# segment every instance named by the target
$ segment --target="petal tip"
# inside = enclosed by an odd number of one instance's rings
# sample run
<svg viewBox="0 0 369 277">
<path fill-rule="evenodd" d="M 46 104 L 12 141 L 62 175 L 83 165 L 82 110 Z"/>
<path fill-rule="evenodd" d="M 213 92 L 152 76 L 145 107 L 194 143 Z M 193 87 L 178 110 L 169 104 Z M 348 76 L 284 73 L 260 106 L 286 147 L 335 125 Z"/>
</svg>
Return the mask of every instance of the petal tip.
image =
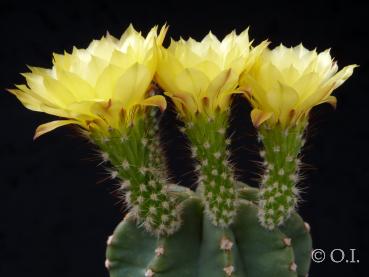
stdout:
<svg viewBox="0 0 369 277">
<path fill-rule="evenodd" d="M 271 112 L 267 112 L 257 109 L 253 109 L 251 112 L 251 118 L 253 125 L 257 128 L 263 123 L 267 120 L 272 116 L 272 114 Z"/>
</svg>

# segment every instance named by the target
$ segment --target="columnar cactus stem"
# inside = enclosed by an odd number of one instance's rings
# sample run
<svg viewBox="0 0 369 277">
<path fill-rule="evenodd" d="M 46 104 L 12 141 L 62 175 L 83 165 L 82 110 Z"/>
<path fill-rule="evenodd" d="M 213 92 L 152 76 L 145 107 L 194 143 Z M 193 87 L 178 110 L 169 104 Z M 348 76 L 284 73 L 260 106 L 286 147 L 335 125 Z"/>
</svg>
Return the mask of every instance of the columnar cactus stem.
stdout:
<svg viewBox="0 0 369 277">
<path fill-rule="evenodd" d="M 198 170 L 198 189 L 201 193 L 205 208 L 205 211 L 209 216 L 213 224 L 221 227 L 225 227 L 232 223 L 233 219 L 236 214 L 237 194 L 235 187 L 232 167 L 229 162 L 229 152 L 227 149 L 231 139 L 226 138 L 226 131 L 228 124 L 228 113 L 224 112 L 219 112 L 212 118 L 201 115 L 197 115 L 193 121 L 187 123 L 183 130 L 188 136 L 192 144 L 192 155 L 197 161 L 196 169 Z"/>
<path fill-rule="evenodd" d="M 272 229 L 284 223 L 289 217 L 291 213 L 295 208 L 298 200 L 299 192 L 296 186 L 299 180 L 300 161 L 299 156 L 300 151 L 304 143 L 303 133 L 306 126 L 306 122 L 302 122 L 293 127 L 283 128 L 278 125 L 272 128 L 265 125 L 259 126 L 259 138 L 265 148 L 259 152 L 264 161 L 265 171 L 261 179 L 261 185 L 259 207 L 259 219 L 262 225 L 268 229 Z"/>
<path fill-rule="evenodd" d="M 245 277 L 300 277 L 307 276 L 310 264 L 312 244 L 310 235 L 303 221 L 297 213 L 293 212 L 291 216 L 282 227 L 268 230 L 261 226 L 258 221 L 254 190 L 244 184 L 244 188 L 239 200 L 238 212 L 232 225 L 227 228 L 221 228 L 214 226 L 203 212 L 203 202 L 192 192 L 181 192 L 187 199 L 182 202 L 183 208 L 182 218 L 183 223 L 177 232 L 168 237 L 158 238 L 137 227 L 130 213 L 119 225 L 108 240 L 107 257 L 107 264 L 111 277 L 135 276 L 140 277 L 148 276 L 157 277 Z"/>
<path fill-rule="evenodd" d="M 128 206 L 132 208 L 132 213 L 140 223 L 142 223 L 146 230 L 158 236 L 171 234 L 177 230 L 180 224 L 179 217 L 179 208 L 174 197 L 170 197 L 168 190 L 169 185 L 167 182 L 165 172 L 163 171 L 164 163 L 162 159 L 163 155 L 160 148 L 159 139 L 156 134 L 158 129 L 158 125 L 154 111 L 146 118 L 137 119 L 133 125 L 121 131 L 115 130 L 111 130 L 108 136 L 99 136 L 95 134 L 91 135 L 92 139 L 103 151 L 103 159 L 111 162 L 114 168 L 111 172 L 111 178 L 117 178 L 121 179 L 120 188 Z"/>
</svg>

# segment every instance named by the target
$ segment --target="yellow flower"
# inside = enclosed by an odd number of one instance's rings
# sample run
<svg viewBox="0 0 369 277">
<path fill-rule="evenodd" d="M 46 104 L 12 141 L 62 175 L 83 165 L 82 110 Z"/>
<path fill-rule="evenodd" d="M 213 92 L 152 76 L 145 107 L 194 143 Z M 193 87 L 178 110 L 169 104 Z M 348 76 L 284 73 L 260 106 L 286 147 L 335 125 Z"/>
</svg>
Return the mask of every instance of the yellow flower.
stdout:
<svg viewBox="0 0 369 277">
<path fill-rule="evenodd" d="M 328 50 L 317 54 L 316 50 L 310 51 L 300 45 L 290 48 L 281 45 L 272 50 L 266 49 L 250 71 L 245 73 L 241 79 L 240 84 L 242 89 L 246 91 L 245 95 L 254 108 L 251 113 L 253 124 L 257 127 L 265 121 L 270 127 L 278 123 L 283 127 L 287 127 L 292 125 L 302 119 L 306 119 L 309 112 L 314 106 L 327 102 L 335 106 L 336 104 L 336 98 L 331 95 L 332 91 L 341 85 L 347 79 L 352 75 L 354 68 L 358 65 L 348 65 L 338 72 L 338 67 L 336 63 L 332 58 Z"/>
<path fill-rule="evenodd" d="M 165 25 L 157 35 L 157 27 L 152 28 L 145 38 L 130 25 L 119 40 L 108 34 L 100 39 L 92 41 L 86 50 L 74 48 L 71 54 L 67 53 L 63 55 L 54 54 L 53 67 L 49 69 L 30 67 L 31 72 L 23 74 L 26 79 L 27 85 L 16 85 L 17 89 L 9 90 L 28 108 L 35 111 L 43 112 L 61 117 L 66 119 L 49 122 L 39 126 L 36 131 L 35 138 L 58 127 L 69 124 L 77 124 L 86 129 L 105 132 L 110 128 L 119 129 L 133 122 L 136 113 L 143 107 L 149 105 L 160 106 L 163 110 L 166 106 L 166 100 L 161 96 L 152 96 L 148 95 L 153 77 L 156 70 L 159 46 L 161 45 L 167 30 Z"/>
<path fill-rule="evenodd" d="M 267 41 L 254 48 L 250 47 L 252 42 L 249 41 L 248 30 L 246 30 L 238 35 L 234 31 L 229 34 L 220 42 L 211 32 L 199 42 L 191 38 L 187 40 L 172 41 L 168 49 L 162 48 L 162 56 L 159 62 L 156 78 L 159 84 L 164 90 L 166 95 L 170 96 L 177 108 L 180 114 L 185 117 L 191 117 L 198 112 L 207 114 L 212 117 L 217 109 L 224 111 L 229 108 L 231 94 L 236 93 L 239 77 L 241 73 L 251 67 L 255 59 L 262 51 L 266 47 Z"/>
</svg>

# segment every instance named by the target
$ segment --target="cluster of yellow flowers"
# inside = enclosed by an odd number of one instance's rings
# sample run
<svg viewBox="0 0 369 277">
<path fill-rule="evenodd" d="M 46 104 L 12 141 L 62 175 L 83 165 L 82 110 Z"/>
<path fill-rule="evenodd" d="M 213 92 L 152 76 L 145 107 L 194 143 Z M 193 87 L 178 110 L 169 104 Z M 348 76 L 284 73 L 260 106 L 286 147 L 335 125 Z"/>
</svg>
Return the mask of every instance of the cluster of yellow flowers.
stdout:
<svg viewBox="0 0 369 277">
<path fill-rule="evenodd" d="M 49 69 L 30 67 L 31 73 L 23 73 L 28 85 L 16 85 L 17 89 L 9 89 L 28 109 L 55 115 L 64 119 L 44 124 L 37 128 L 35 138 L 65 124 L 77 124 L 88 130 L 98 130 L 104 132 L 110 128 L 119 129 L 134 123 L 135 116 L 147 106 L 153 105 L 165 110 L 166 102 L 163 96 L 153 94 L 153 83 L 156 82 L 173 101 L 184 120 L 189 120 L 200 112 L 211 117 L 218 111 L 225 111 L 229 108 L 231 95 L 236 93 L 245 95 L 254 108 L 251 114 L 254 125 L 258 126 L 264 122 L 272 126 L 276 124 L 287 126 L 305 117 L 313 106 L 326 102 L 335 104 L 336 100 L 331 94 L 333 90 L 342 84 L 352 73 L 355 65 L 346 66 L 340 71 L 327 50 L 319 53 L 305 49 L 302 45 L 292 48 L 281 45 L 270 51 L 267 40 L 256 46 L 252 46 L 247 30 L 238 35 L 233 31 L 220 42 L 211 32 L 200 42 L 191 39 L 176 41 L 172 40 L 168 48 L 161 46 L 167 31 L 166 25 L 159 30 L 154 26 L 145 38 L 131 26 L 123 34 L 121 38 L 117 39 L 108 34 L 100 40 L 95 40 L 85 49 L 74 48 L 71 54 L 67 53 L 63 55 L 54 54 L 53 67 Z"/>
</svg>

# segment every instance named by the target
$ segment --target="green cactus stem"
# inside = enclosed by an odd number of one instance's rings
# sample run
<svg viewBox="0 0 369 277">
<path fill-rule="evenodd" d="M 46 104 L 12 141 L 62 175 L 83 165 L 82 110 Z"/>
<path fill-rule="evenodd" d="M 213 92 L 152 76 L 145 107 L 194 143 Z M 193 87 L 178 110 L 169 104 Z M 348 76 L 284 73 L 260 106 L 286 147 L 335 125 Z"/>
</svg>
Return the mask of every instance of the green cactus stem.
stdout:
<svg viewBox="0 0 369 277">
<path fill-rule="evenodd" d="M 120 223 L 108 241 L 106 266 L 109 270 L 111 277 L 122 277 L 126 276 L 143 277 L 237 277 L 305 277 L 308 273 L 310 262 L 312 242 L 307 226 L 294 211 L 282 228 L 277 227 L 273 230 L 268 230 L 261 226 L 258 219 L 258 209 L 254 190 L 248 188 L 244 185 L 234 223 L 229 228 L 220 228 L 213 225 L 203 212 L 203 202 L 195 195 L 187 196 L 183 203 L 183 223 L 178 231 L 171 236 L 159 239 L 144 230 L 136 225 L 130 214 Z"/>
<path fill-rule="evenodd" d="M 96 134 L 91 134 L 91 139 L 102 151 L 102 158 L 107 162 L 109 160 L 113 167 L 110 173 L 110 178 L 121 180 L 119 189 L 124 197 L 126 203 L 131 209 L 130 215 L 137 220 L 139 224 L 143 224 L 146 230 L 158 236 L 171 234 L 177 230 L 180 224 L 180 205 L 177 205 L 175 197 L 172 197 L 168 191 L 171 184 L 168 183 L 164 169 L 165 167 L 157 133 L 158 129 L 158 123 L 156 118 L 154 108 L 149 115 L 144 114 L 135 121 L 133 125 L 121 130 L 112 129 L 108 136 L 100 136 Z"/>
<path fill-rule="evenodd" d="M 266 169 L 261 179 L 261 185 L 259 207 L 259 219 L 262 225 L 268 229 L 272 229 L 283 224 L 289 217 L 294 210 L 298 202 L 299 192 L 297 185 L 301 177 L 300 170 L 301 163 L 299 157 L 301 149 L 304 144 L 303 134 L 306 126 L 306 122 L 301 122 L 293 127 L 283 128 L 279 125 L 274 126 L 273 128 L 263 125 L 259 127 L 259 138 L 263 145 L 263 149 L 260 151 L 260 155 L 264 160 L 263 164 Z"/>
<path fill-rule="evenodd" d="M 182 216 L 183 223 L 178 231 L 174 234 L 168 237 L 158 239 L 136 225 L 131 213 L 127 214 L 125 218 L 118 226 L 111 237 L 108 238 L 107 259 L 104 265 L 109 269 L 110 277 L 123 277 L 127 276 L 138 277 L 169 276 L 178 277 L 193 276 L 197 276 L 198 253 L 200 252 L 200 248 L 202 211 L 199 202 L 194 199 L 189 198 L 183 202 L 184 208 Z"/>
<path fill-rule="evenodd" d="M 203 233 L 201 244 L 200 260 L 199 264 L 200 264 L 198 275 L 193 276 L 204 276 L 223 277 L 227 276 L 240 277 L 245 276 L 242 261 L 239 253 L 239 245 L 237 244 L 235 235 L 233 231 L 230 227 L 224 227 L 220 228 L 213 225 L 205 215 L 203 219 L 202 231 Z"/>
<path fill-rule="evenodd" d="M 237 199 L 237 192 L 235 188 L 233 171 L 229 161 L 229 154 L 228 147 L 231 139 L 226 137 L 226 132 L 228 125 L 228 112 L 218 112 L 212 117 L 208 117 L 207 115 L 199 114 L 190 122 L 186 122 L 182 130 L 188 137 L 191 143 L 192 157 L 197 160 L 196 169 L 198 173 L 198 191 L 201 193 L 205 208 L 205 212 L 209 217 L 212 223 L 216 226 L 226 227 L 231 224 L 236 213 Z"/>
</svg>

